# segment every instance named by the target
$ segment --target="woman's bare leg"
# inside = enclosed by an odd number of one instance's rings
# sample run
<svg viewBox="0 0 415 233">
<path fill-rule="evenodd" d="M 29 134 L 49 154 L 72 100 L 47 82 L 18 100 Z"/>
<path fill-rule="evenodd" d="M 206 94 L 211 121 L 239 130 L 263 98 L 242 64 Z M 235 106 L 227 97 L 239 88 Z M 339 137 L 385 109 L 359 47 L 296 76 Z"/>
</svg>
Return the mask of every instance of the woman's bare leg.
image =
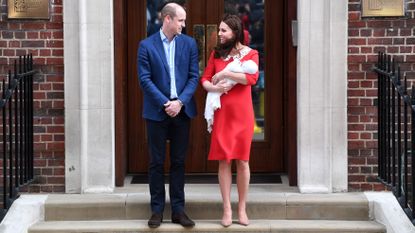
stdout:
<svg viewBox="0 0 415 233">
<path fill-rule="evenodd" d="M 238 160 L 236 161 L 237 169 L 237 186 L 239 198 L 238 207 L 238 215 L 239 223 L 243 225 L 248 225 L 249 221 L 248 217 L 246 213 L 246 204 L 249 186 L 250 178 L 250 173 L 249 162 L 247 161 Z"/>
<path fill-rule="evenodd" d="M 226 159 L 219 161 L 219 168 L 218 175 L 221 193 L 223 201 L 223 215 L 222 220 L 221 222 L 223 226 L 228 226 L 232 224 L 232 213 L 230 197 L 231 188 L 232 182 L 231 163 L 227 163 Z"/>
</svg>

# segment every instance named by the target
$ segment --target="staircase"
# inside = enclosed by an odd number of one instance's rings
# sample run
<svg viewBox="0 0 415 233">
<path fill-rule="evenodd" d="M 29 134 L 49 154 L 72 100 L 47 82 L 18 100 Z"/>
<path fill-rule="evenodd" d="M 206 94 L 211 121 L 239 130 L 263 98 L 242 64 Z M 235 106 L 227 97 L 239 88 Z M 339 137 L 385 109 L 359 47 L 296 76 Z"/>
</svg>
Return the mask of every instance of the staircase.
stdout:
<svg viewBox="0 0 415 233">
<path fill-rule="evenodd" d="M 186 212 L 196 223 L 196 228 L 186 229 L 179 225 L 171 223 L 169 205 L 166 206 L 163 224 L 155 230 L 147 227 L 147 220 L 150 216 L 149 195 L 146 191 L 137 193 L 121 194 L 75 194 L 49 195 L 45 205 L 45 220 L 37 223 L 30 227 L 28 233 L 57 233 L 76 232 L 80 233 L 103 232 L 129 233 L 136 232 L 263 232 L 318 233 L 322 232 L 355 233 L 386 233 L 385 226 L 369 219 L 369 207 L 368 202 L 363 193 L 319 194 L 308 194 L 272 192 L 266 185 L 258 185 L 250 190 L 248 205 L 248 215 L 250 219 L 250 225 L 246 227 L 239 225 L 235 222 L 232 226 L 225 228 L 220 225 L 220 219 L 222 215 L 222 209 L 220 193 L 216 185 L 212 186 L 196 185 L 190 189 L 186 189 Z M 237 200 L 236 190 L 232 189 L 232 200 Z M 236 221 L 236 201 L 233 206 Z"/>
</svg>

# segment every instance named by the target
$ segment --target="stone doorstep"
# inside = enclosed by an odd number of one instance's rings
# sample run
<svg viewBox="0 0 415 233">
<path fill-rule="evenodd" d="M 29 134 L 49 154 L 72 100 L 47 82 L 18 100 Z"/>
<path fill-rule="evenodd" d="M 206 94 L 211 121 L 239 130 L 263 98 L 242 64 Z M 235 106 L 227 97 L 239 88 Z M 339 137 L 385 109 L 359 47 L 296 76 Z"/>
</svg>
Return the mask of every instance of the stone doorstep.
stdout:
<svg viewBox="0 0 415 233">
<path fill-rule="evenodd" d="M 117 221 L 67 221 L 45 222 L 40 222 L 30 227 L 28 233 L 65 233 L 69 232 L 73 233 L 100 232 L 106 233 L 113 232 L 121 233 L 134 232 L 167 232 L 269 232 L 302 233 L 322 233 L 326 232 L 347 233 L 386 233 L 385 227 L 382 225 L 373 221 L 335 221 L 321 220 L 317 221 L 313 220 L 252 220 L 250 225 L 246 227 L 235 223 L 226 229 L 220 225 L 219 220 L 202 220 L 196 221 L 196 226 L 190 229 L 186 229 L 176 224 L 166 221 L 156 230 L 149 229 L 145 220 L 119 220 Z"/>
<path fill-rule="evenodd" d="M 247 204 L 249 219 L 313 219 L 336 220 L 369 220 L 369 207 L 368 202 L 363 193 L 310 194 L 284 193 L 251 193 Z M 149 195 L 142 193 L 138 194 L 51 194 L 46 201 L 45 206 L 45 221 L 68 220 L 117 220 L 140 219 L 146 219 L 150 216 L 149 199 Z M 210 194 L 191 193 L 186 196 L 186 211 L 191 218 L 196 219 L 217 219 L 222 213 L 222 203 L 220 194 Z M 164 213 L 166 219 L 170 219 L 170 209 L 168 201 Z M 237 206 L 237 201 L 232 201 L 233 208 L 236 214 Z"/>
</svg>

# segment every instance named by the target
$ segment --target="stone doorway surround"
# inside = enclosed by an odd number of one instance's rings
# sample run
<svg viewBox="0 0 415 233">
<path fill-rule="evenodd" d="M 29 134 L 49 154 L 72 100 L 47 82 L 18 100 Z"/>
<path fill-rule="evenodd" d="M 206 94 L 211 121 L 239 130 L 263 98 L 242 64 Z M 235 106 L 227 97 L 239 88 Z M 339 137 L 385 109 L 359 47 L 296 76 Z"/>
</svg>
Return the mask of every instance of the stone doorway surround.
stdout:
<svg viewBox="0 0 415 233">
<path fill-rule="evenodd" d="M 298 187 L 301 193 L 326 193 L 347 191 L 347 14 L 348 4 L 347 0 L 297 0 L 298 10 L 297 97 L 298 131 L 297 135 Z M 78 0 L 76 1 L 64 1 L 64 54 L 65 76 L 65 165 L 66 193 L 98 193 L 113 192 L 115 185 L 115 167 L 114 86 L 114 57 L 113 0 Z"/>
</svg>

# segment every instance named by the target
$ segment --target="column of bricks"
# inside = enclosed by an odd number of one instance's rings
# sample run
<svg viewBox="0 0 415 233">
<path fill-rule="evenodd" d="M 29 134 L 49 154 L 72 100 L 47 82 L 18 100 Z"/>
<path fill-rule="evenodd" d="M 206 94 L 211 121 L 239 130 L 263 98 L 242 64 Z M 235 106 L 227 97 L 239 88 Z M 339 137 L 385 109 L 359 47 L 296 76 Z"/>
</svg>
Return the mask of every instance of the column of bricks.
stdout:
<svg viewBox="0 0 415 233">
<path fill-rule="evenodd" d="M 64 82 L 63 39 L 63 4 L 62 0 L 50 0 L 50 19 L 45 20 L 23 19 L 8 19 L 7 14 L 7 0 L 0 0 L 1 11 L 0 20 L 0 78 L 4 79 L 10 66 L 18 56 L 32 53 L 34 60 L 34 69 L 40 72 L 34 76 L 34 164 L 35 181 L 29 186 L 25 187 L 23 191 L 35 192 L 64 192 L 65 184 L 64 121 Z"/>
<path fill-rule="evenodd" d="M 377 53 L 380 51 L 393 55 L 397 62 L 399 62 L 402 70 L 406 72 L 408 79 L 414 79 L 415 75 L 413 71 L 415 67 L 415 0 L 405 0 L 405 17 L 376 17 L 362 18 L 361 13 L 361 0 L 349 0 L 348 39 L 348 139 L 348 166 L 349 190 L 363 191 L 364 190 L 384 190 L 385 188 L 382 184 L 377 181 L 378 164 L 377 157 L 377 76 L 372 70 L 377 60 Z"/>
</svg>

